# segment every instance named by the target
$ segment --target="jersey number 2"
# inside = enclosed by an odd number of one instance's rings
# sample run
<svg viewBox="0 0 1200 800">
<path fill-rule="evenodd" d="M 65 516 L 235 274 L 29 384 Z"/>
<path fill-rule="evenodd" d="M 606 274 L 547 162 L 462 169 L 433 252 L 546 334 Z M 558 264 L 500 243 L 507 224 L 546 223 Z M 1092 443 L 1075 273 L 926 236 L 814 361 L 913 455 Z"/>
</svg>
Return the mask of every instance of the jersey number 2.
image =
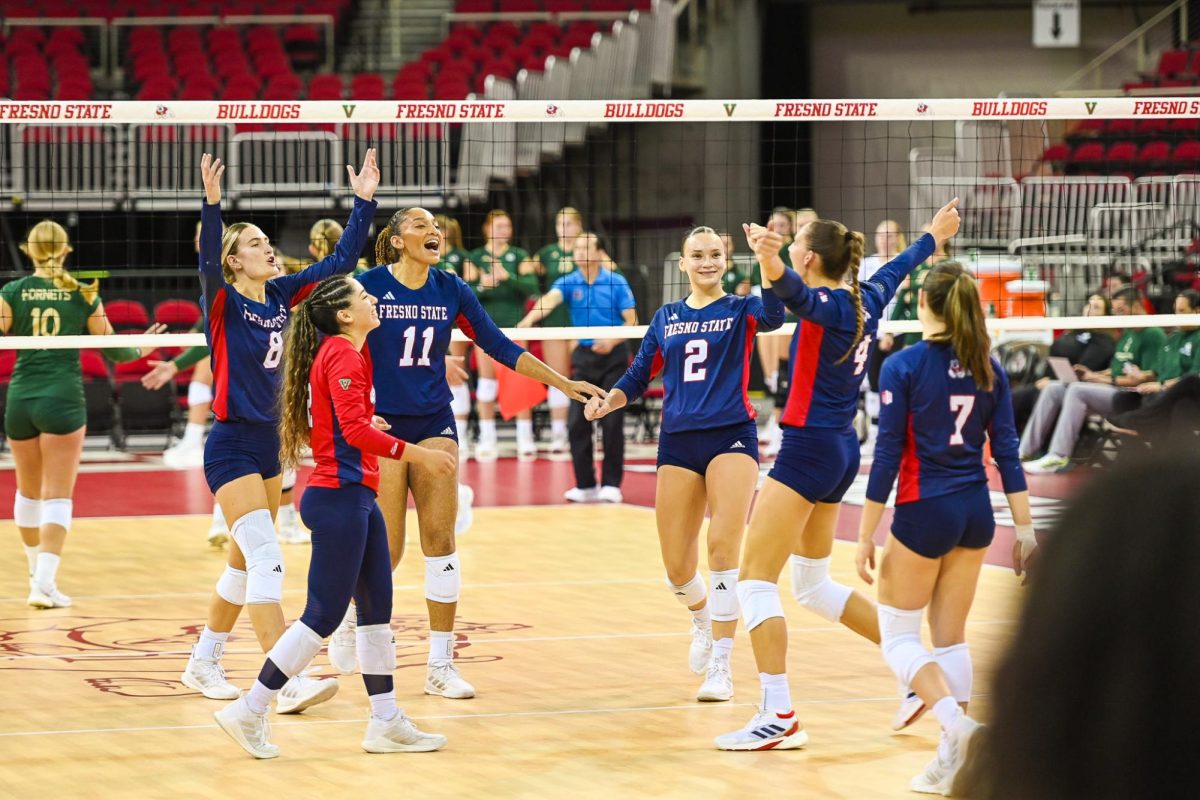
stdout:
<svg viewBox="0 0 1200 800">
<path fill-rule="evenodd" d="M 963 429 L 972 412 L 975 401 L 975 395 L 950 395 L 949 400 L 950 411 L 956 413 L 955 428 L 949 440 L 950 445 L 964 445 Z"/>
<path fill-rule="evenodd" d="M 708 341 L 701 339 L 689 340 L 685 345 L 685 358 L 683 376 L 684 382 L 691 382 L 702 381 L 706 379 L 706 368 L 703 366 L 707 359 L 708 353 Z"/>
<path fill-rule="evenodd" d="M 416 337 L 416 327 L 409 327 L 403 332 L 404 344 L 404 351 L 398 365 L 402 367 L 413 366 L 414 362 L 413 356 Z M 417 366 L 431 366 L 430 353 L 434 337 L 434 327 L 428 327 L 422 333 L 422 354 L 415 362 Z"/>
</svg>

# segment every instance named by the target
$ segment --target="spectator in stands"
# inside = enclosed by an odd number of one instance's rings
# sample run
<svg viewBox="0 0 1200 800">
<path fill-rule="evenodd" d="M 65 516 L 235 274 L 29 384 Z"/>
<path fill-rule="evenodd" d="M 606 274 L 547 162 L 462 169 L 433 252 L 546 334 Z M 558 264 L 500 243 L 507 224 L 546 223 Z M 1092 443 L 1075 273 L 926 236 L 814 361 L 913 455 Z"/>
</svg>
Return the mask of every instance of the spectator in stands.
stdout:
<svg viewBox="0 0 1200 800">
<path fill-rule="evenodd" d="M 733 261 L 733 255 L 735 247 L 733 238 L 728 232 L 720 232 L 719 237 L 725 251 L 728 268 L 723 278 L 723 289 L 729 295 L 744 296 L 751 294 L 753 286 L 753 269 L 744 269 Z"/>
<path fill-rule="evenodd" d="M 604 250 L 596 233 L 586 232 L 577 237 L 572 254 L 577 270 L 558 279 L 538 305 L 531 309 L 518 326 L 529 327 L 538 323 L 557 306 L 566 302 L 570 310 L 571 323 L 576 326 L 632 326 L 637 324 L 636 304 L 627 280 L 617 272 L 603 268 Z M 598 501 L 620 503 L 623 499 L 620 487 L 623 479 L 624 457 L 624 410 L 613 411 L 600 421 L 603 437 L 604 454 L 601 484 L 597 490 L 593 453 L 593 423 L 585 418 L 583 405 L 575 403 L 570 406 L 568 429 L 577 487 L 566 491 L 564 498 L 573 502 Z M 580 340 L 572 356 L 572 378 L 600 386 L 612 386 L 624 373 L 631 359 L 627 340 L 621 339 Z"/>
<path fill-rule="evenodd" d="M 437 264 L 437 268 L 452 272 L 462 278 L 465 263 L 470 254 L 464 247 L 461 226 L 456 219 L 440 214 L 435 214 L 434 218 L 442 235 L 443 243 L 440 260 Z"/>
<path fill-rule="evenodd" d="M 1120 272 L 1113 272 L 1107 279 L 1105 283 L 1105 288 L 1110 298 L 1117 292 L 1127 286 L 1131 286 L 1137 290 L 1140 303 L 1147 314 L 1152 314 L 1156 313 L 1156 309 L 1150 300 L 1142 291 L 1137 282 L 1134 281 L 1129 274 Z"/>
<path fill-rule="evenodd" d="M 469 374 L 466 369 L 466 355 L 472 345 L 470 341 L 460 342 L 451 342 L 447 362 L 447 377 L 452 397 L 451 406 L 454 416 L 459 448 L 460 465 L 469 458 L 468 428 L 470 408 Z M 442 214 L 435 214 L 434 219 L 441 233 L 443 241 L 438 268 L 452 272 L 464 279 L 470 253 L 464 246 L 461 226 L 457 220 Z M 460 524 L 464 525 L 460 532 L 467 530 L 469 520 L 463 516 L 463 508 L 470 514 L 470 506 L 473 499 L 473 489 L 465 484 L 460 484 Z M 565 369 L 558 370 L 565 373 Z"/>
<path fill-rule="evenodd" d="M 1049 439 L 1049 449 L 1043 457 L 1023 464 L 1027 472 L 1038 474 L 1058 472 L 1066 470 L 1088 413 L 1112 414 L 1115 397 L 1120 393 L 1156 379 L 1159 357 L 1165 342 L 1165 336 L 1160 327 L 1126 328 L 1117 343 L 1109 371 L 1097 372 L 1080 365 L 1075 368 L 1080 380 L 1070 383 L 1051 383 L 1040 395 L 1021 439 L 1020 455 L 1031 460 Z M 1114 315 L 1144 314 L 1136 289 L 1127 285 L 1112 297 L 1112 308 Z"/>
<path fill-rule="evenodd" d="M 876 334 L 876 346 L 870 353 L 867 368 L 868 388 L 866 394 L 866 411 L 870 419 L 870 426 L 866 446 L 869 451 L 873 446 L 880 411 L 879 376 L 883 361 L 897 349 L 895 335 L 878 330 Z M 858 271 L 859 283 L 865 282 L 877 270 L 909 246 L 900 224 L 894 220 L 886 219 L 878 224 L 874 234 L 875 253 L 863 259 Z M 899 297 L 898 293 L 884 310 L 884 319 L 891 319 Z"/>
<path fill-rule="evenodd" d="M 1090 370 L 1101 371 L 1111 364 L 1115 348 L 1115 329 L 1066 331 L 1052 342 L 1049 352 L 1049 356 L 1066 358 L 1073 365 L 1081 365 Z M 1040 394 L 1053 381 L 1052 372 L 1047 363 L 1041 363 L 1041 373 L 1034 384 L 1013 388 L 1012 395 L 1015 422 L 1018 430 L 1024 430 Z M 1083 316 L 1106 317 L 1111 313 L 1112 303 L 1106 294 L 1097 293 L 1090 296 L 1083 310 Z"/>
<path fill-rule="evenodd" d="M 484 309 L 499 328 L 512 328 L 522 319 L 526 302 L 537 290 L 536 277 L 527 270 L 522 274 L 522 265 L 530 259 L 528 252 L 509 243 L 514 233 L 512 221 L 506 211 L 494 209 L 486 215 L 482 228 L 486 243 L 470 253 L 464 268 L 464 278 L 474 289 Z M 495 416 L 499 387 L 495 362 L 489 356 L 477 350 L 478 376 L 476 391 L 476 408 L 480 429 L 475 458 L 481 462 L 495 461 L 498 455 Z M 536 459 L 537 449 L 533 434 L 531 410 L 524 410 L 517 415 L 517 453 L 520 460 Z"/>
<path fill-rule="evenodd" d="M 1195 689 L 1200 650 L 1194 613 L 1200 606 L 1200 541 L 1194 526 L 1200 515 L 1200 493 L 1194 488 L 1200 461 L 1194 447 L 1121 464 L 1087 482 L 1044 542 L 1014 637 L 1001 661 L 990 698 L 993 718 L 970 789 L 965 795 L 978 800 L 1055 800 L 1059 798 L 1135 798 L 1160 792 L 1165 797 L 1191 797 L 1195 783 L 1193 726 L 1200 709 L 1200 694 Z"/>
<path fill-rule="evenodd" d="M 1111 424 L 1124 432 L 1143 436 L 1159 444 L 1168 441 L 1186 441 L 1200 426 L 1200 327 L 1181 327 L 1167 339 L 1160 359 L 1157 380 L 1138 385 L 1136 392 L 1122 393 L 1114 405 L 1114 414 L 1109 417 Z M 1176 297 L 1174 311 L 1178 314 L 1195 314 L 1200 312 L 1200 293 L 1188 289 Z"/>
</svg>

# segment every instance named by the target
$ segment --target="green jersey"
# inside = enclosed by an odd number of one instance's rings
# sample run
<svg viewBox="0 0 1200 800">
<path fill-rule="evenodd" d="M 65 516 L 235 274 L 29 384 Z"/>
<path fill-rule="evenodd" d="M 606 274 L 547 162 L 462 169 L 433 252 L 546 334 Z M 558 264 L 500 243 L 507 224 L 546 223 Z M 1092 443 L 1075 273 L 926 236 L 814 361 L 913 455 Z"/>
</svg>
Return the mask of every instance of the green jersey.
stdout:
<svg viewBox="0 0 1200 800">
<path fill-rule="evenodd" d="M 459 248 L 453 248 L 436 264 L 437 268 L 454 273 L 460 277 L 463 275 L 463 264 L 470 254 L 465 249 Z"/>
<path fill-rule="evenodd" d="M 749 282 L 754 285 L 755 272 L 757 271 L 757 263 L 754 268 L 742 269 L 740 264 L 730 263 L 729 267 L 723 276 L 722 281 L 724 291 L 728 294 L 737 295 L 737 287 L 745 282 Z"/>
<path fill-rule="evenodd" d="M 529 254 L 521 248 L 511 246 L 498 256 L 492 256 L 484 246 L 468 253 L 468 259 L 479 268 L 483 275 L 480 280 L 472 285 L 485 311 L 499 327 L 513 327 L 524 317 L 526 300 L 537 291 L 536 275 L 519 275 L 521 263 L 529 259 Z M 496 283 L 489 277 L 493 262 L 499 262 L 510 276 L 507 280 Z"/>
<path fill-rule="evenodd" d="M 1187 330 L 1178 330 L 1168 337 L 1159 358 L 1156 379 L 1163 382 L 1200 372 L 1200 329 Z"/>
<path fill-rule="evenodd" d="M 911 275 L 907 288 L 901 288 L 897 294 L 895 305 L 891 320 L 898 321 L 918 321 L 918 306 L 919 290 L 932 266 L 928 261 L 917 268 Z M 897 334 L 896 338 L 904 344 L 914 343 L 922 337 L 920 333 L 912 334 Z"/>
<path fill-rule="evenodd" d="M 80 291 L 57 288 L 50 279 L 34 275 L 11 281 L 0 288 L 0 295 L 8 304 L 12 313 L 11 336 L 58 336 L 87 334 L 87 319 L 99 304 L 98 298 L 89 302 Z M 9 390 L 10 396 L 35 397 L 71 397 L 83 402 L 82 378 L 79 351 L 75 349 L 26 350 L 19 351 Z"/>
<path fill-rule="evenodd" d="M 1159 357 L 1165 344 L 1166 337 L 1161 328 L 1150 327 L 1139 329 L 1125 329 L 1116 345 L 1111 368 L 1111 377 L 1116 378 L 1125 374 L 1126 365 L 1132 365 L 1141 370 L 1155 372 L 1157 378 Z"/>
<path fill-rule="evenodd" d="M 542 248 L 537 252 L 537 257 L 543 267 L 543 274 L 538 276 L 539 290 L 541 294 L 547 293 L 558 278 L 574 272 L 577 268 L 573 260 L 573 255 L 555 242 Z M 568 304 L 563 302 L 548 314 L 540 324 L 544 327 L 566 327 L 571 325 Z"/>
</svg>

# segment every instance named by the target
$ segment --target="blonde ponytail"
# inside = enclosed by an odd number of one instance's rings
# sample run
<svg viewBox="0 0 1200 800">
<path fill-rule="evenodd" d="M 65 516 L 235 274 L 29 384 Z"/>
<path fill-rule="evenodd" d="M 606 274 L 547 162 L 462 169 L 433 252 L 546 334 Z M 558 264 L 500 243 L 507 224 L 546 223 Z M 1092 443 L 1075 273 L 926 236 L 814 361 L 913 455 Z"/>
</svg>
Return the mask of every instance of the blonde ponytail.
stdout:
<svg viewBox="0 0 1200 800">
<path fill-rule="evenodd" d="M 65 259 L 73 250 L 70 244 L 68 234 L 61 224 L 46 218 L 34 225 L 27 234 L 26 241 L 19 247 L 30 259 L 36 271 L 44 273 L 56 288 L 69 291 L 79 291 L 89 303 L 94 302 L 98 292 L 98 280 L 88 284 L 82 284 L 65 269 Z"/>
</svg>

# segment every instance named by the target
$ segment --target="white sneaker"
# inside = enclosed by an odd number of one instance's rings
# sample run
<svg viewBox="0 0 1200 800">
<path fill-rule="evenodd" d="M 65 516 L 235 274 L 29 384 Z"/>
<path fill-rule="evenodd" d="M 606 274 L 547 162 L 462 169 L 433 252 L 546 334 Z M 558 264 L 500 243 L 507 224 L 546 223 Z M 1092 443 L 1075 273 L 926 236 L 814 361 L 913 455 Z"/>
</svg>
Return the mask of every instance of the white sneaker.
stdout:
<svg viewBox="0 0 1200 800">
<path fill-rule="evenodd" d="M 688 657 L 689 667 L 694 674 L 705 674 L 709 667 L 713 646 L 711 628 L 704 628 L 693 619 L 692 640 L 689 648 Z"/>
<path fill-rule="evenodd" d="M 219 504 L 214 503 L 212 520 L 208 534 L 208 543 L 213 547 L 222 547 L 230 539 L 230 532 L 222 512 L 220 508 Z"/>
<path fill-rule="evenodd" d="M 524 462 L 529 462 L 536 461 L 538 456 L 538 449 L 535 441 L 531 440 L 521 441 L 520 439 L 517 444 L 517 456 L 519 461 Z"/>
<path fill-rule="evenodd" d="M 602 486 L 598 491 L 595 499 L 600 502 L 615 503 L 623 503 L 623 496 L 619 487 L 615 486 Z"/>
<path fill-rule="evenodd" d="M 255 714 L 247 706 L 243 699 L 238 699 L 212 715 L 220 727 L 225 732 L 250 754 L 259 759 L 273 758 L 279 756 L 279 748 L 270 742 L 270 728 L 266 714 Z"/>
<path fill-rule="evenodd" d="M 900 705 L 893 717 L 891 725 L 893 731 L 899 731 L 913 724 L 924 715 L 927 710 L 927 706 L 916 693 L 910 690 L 906 690 L 901 700 Z"/>
<path fill-rule="evenodd" d="M 458 488 L 458 505 L 455 523 L 455 536 L 462 536 L 473 524 L 473 506 L 474 492 L 470 485 L 459 483 Z"/>
<path fill-rule="evenodd" d="M 283 687 L 276 698 L 276 712 L 280 714 L 297 714 L 310 707 L 331 699 L 338 692 L 339 684 L 336 678 L 317 679 L 302 674 L 292 677 Z"/>
<path fill-rule="evenodd" d="M 719 702 L 731 700 L 733 696 L 733 684 L 729 657 L 712 657 L 708 666 L 707 675 L 697 694 L 697 700 L 701 702 Z"/>
<path fill-rule="evenodd" d="M 910 788 L 912 792 L 931 794 L 945 794 L 943 787 L 945 775 L 940 759 L 936 755 L 926 766 L 923 772 L 910 780 Z"/>
<path fill-rule="evenodd" d="M 311 534 L 301 525 L 298 513 L 294 506 L 281 506 L 278 512 L 277 521 L 278 537 L 281 542 L 287 544 L 311 544 Z"/>
<path fill-rule="evenodd" d="M 983 726 L 964 715 L 948 730 L 943 731 L 937 755 L 921 775 L 914 777 L 910 783 L 910 788 L 915 792 L 948 796 L 963 796 L 967 787 L 960 777 L 965 777 L 963 768 L 973 754 L 972 748 L 978 740 L 976 736 Z"/>
<path fill-rule="evenodd" d="M 242 694 L 237 687 L 227 681 L 222 665 L 217 659 L 203 659 L 195 657 L 193 647 L 193 653 L 180 677 L 181 682 L 186 686 L 201 693 L 205 698 L 215 700 L 235 700 Z"/>
<path fill-rule="evenodd" d="M 426 752 L 438 750 L 446 744 L 447 739 L 444 735 L 421 732 L 405 714 L 401 712 L 391 720 L 385 721 L 374 716 L 370 718 L 365 738 L 362 743 L 363 749 L 369 753 L 419 752 Z"/>
<path fill-rule="evenodd" d="M 463 679 L 452 662 L 438 662 L 427 665 L 427 680 L 424 690 L 425 694 L 440 696 L 450 699 L 469 699 L 475 697 L 475 690 L 473 686 Z"/>
<path fill-rule="evenodd" d="M 581 503 L 592 502 L 597 499 L 598 491 L 595 487 L 583 489 L 578 487 L 574 487 L 564 492 L 563 496 L 566 501 Z"/>
<path fill-rule="evenodd" d="M 341 674 L 346 675 L 351 674 L 357 669 L 356 635 L 356 621 L 353 616 L 344 619 L 331 637 L 328 647 L 328 653 L 330 664 Z"/>
<path fill-rule="evenodd" d="M 476 446 L 474 455 L 475 460 L 479 463 L 488 463 L 495 462 L 498 458 L 498 446 L 496 440 L 488 441 L 480 440 Z"/>
<path fill-rule="evenodd" d="M 557 436 L 552 436 L 548 448 L 549 452 L 548 456 L 549 460 L 556 461 L 565 461 L 570 460 L 571 456 L 568 436 L 565 434 Z"/>
<path fill-rule="evenodd" d="M 798 749 L 805 746 L 808 741 L 807 734 L 800 724 L 795 709 L 784 714 L 760 709 L 750 722 L 741 729 L 716 737 L 714 744 L 719 750 L 745 751 Z"/>
<path fill-rule="evenodd" d="M 1036 460 L 1024 462 L 1022 466 L 1027 473 L 1034 474 L 1051 474 L 1063 472 L 1070 468 L 1070 460 L 1066 458 L 1050 453 L 1045 456 Z"/>
<path fill-rule="evenodd" d="M 204 444 L 202 440 L 198 442 L 190 442 L 182 440 L 163 452 L 162 457 L 164 464 L 171 469 L 185 469 L 202 467 L 204 462 Z"/>
<path fill-rule="evenodd" d="M 34 608 L 45 609 L 70 607 L 73 603 L 70 597 L 62 593 L 54 586 L 47 588 L 40 586 L 31 576 L 30 581 L 30 593 L 27 600 L 28 605 Z"/>
</svg>

